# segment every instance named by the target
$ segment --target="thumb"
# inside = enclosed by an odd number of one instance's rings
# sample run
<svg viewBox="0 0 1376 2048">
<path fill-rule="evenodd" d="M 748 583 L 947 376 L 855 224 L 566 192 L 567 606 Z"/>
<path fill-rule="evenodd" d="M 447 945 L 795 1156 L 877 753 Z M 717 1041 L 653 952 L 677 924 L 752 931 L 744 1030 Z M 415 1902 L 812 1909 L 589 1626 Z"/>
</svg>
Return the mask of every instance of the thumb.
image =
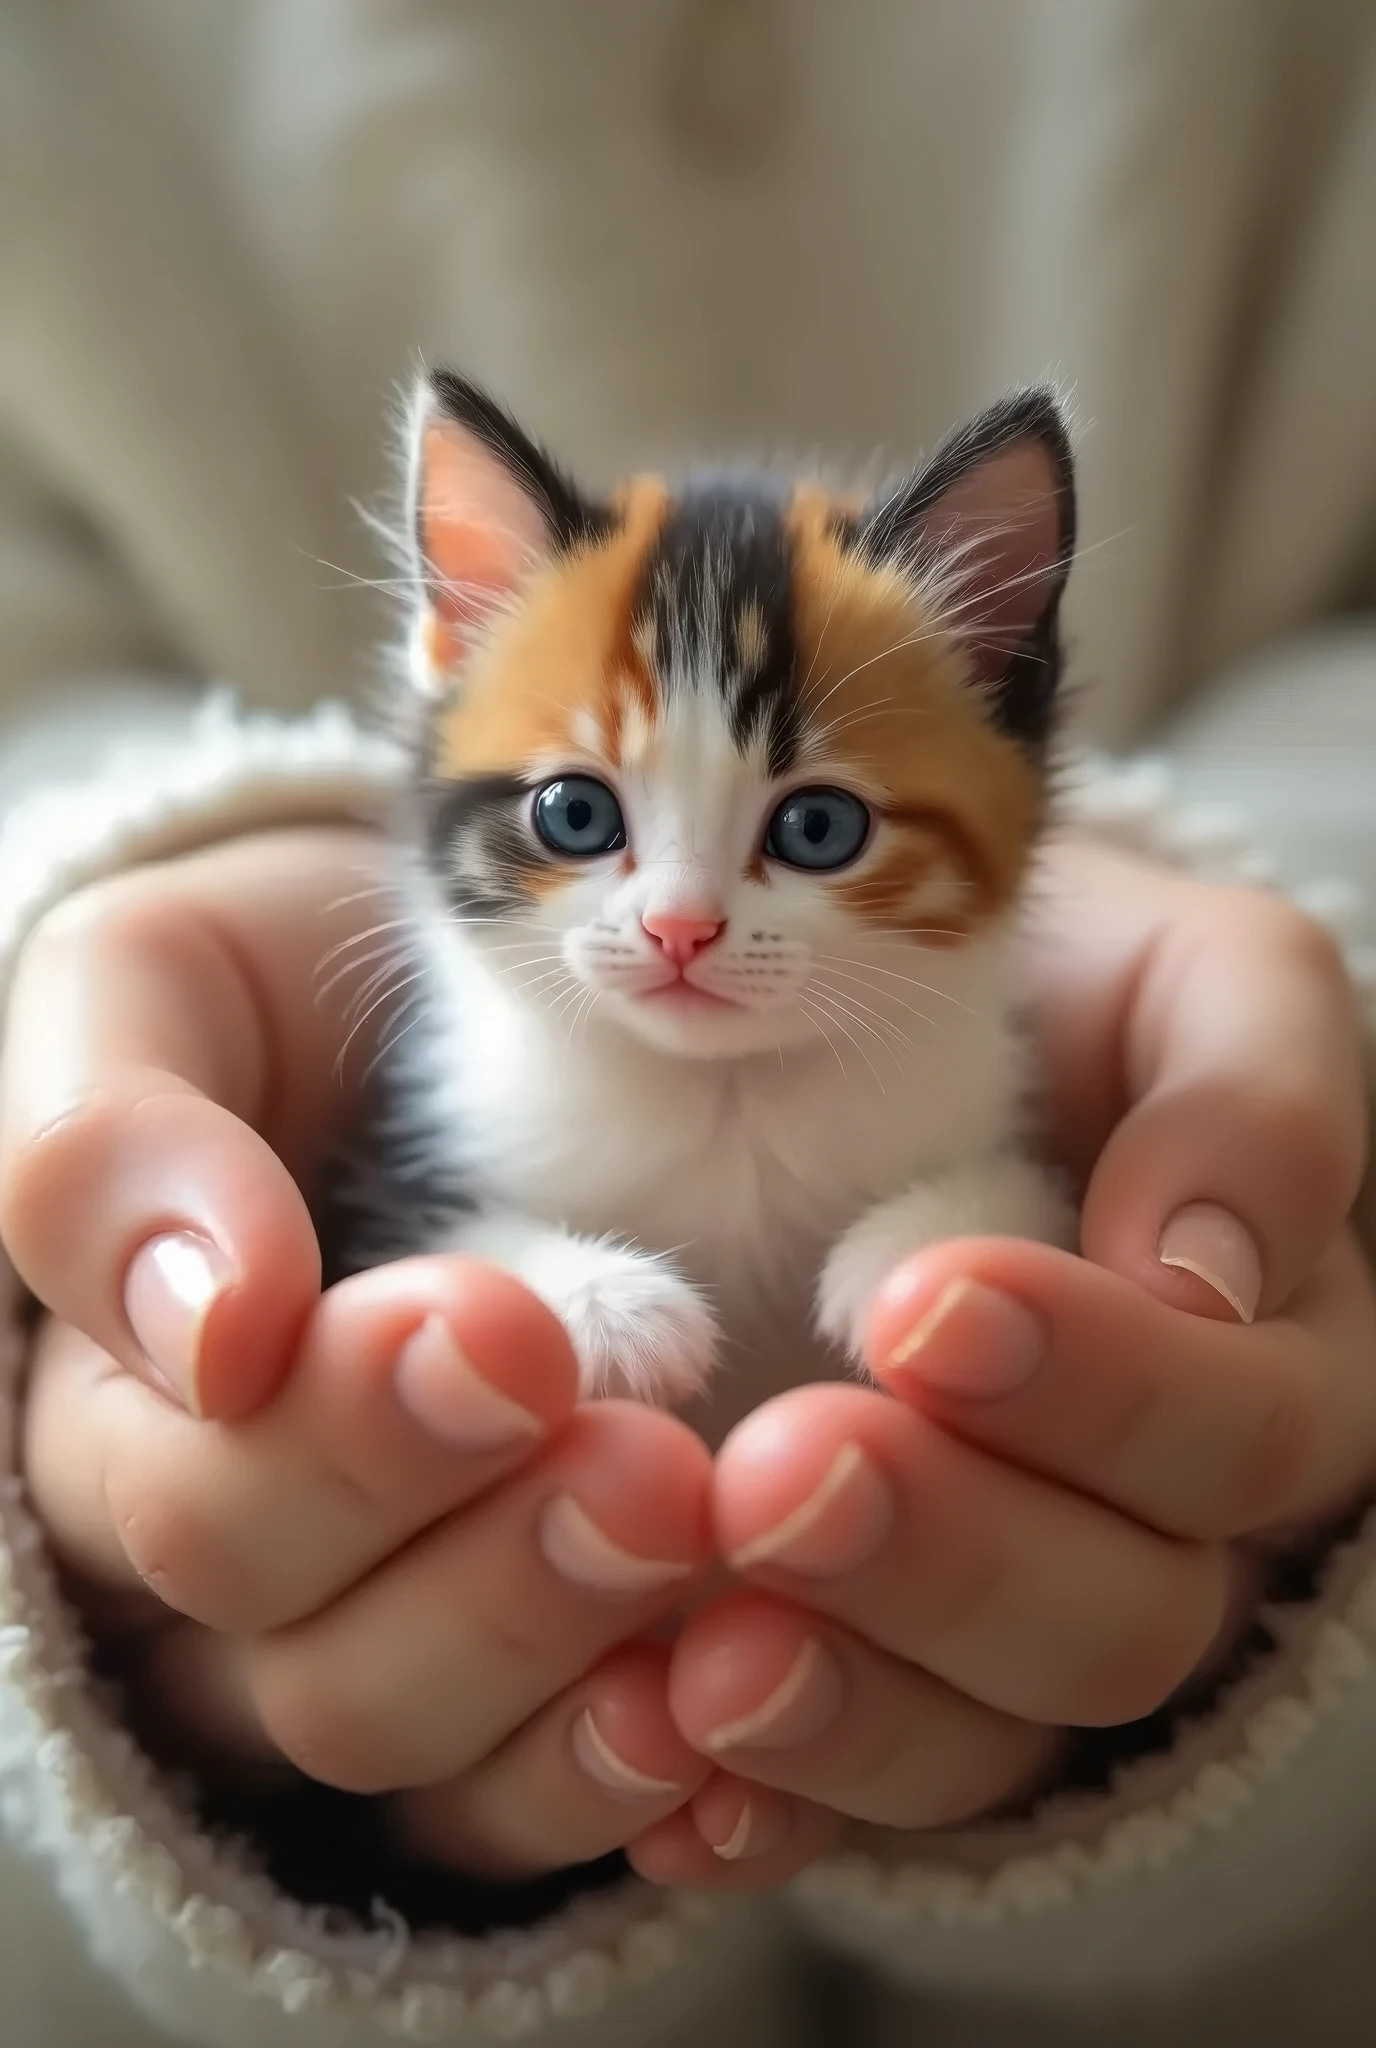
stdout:
<svg viewBox="0 0 1376 2048">
<path fill-rule="evenodd" d="M 1364 1165 L 1366 1119 L 1360 1033 L 1354 999 L 1340 957 L 1322 931 L 1287 905 L 1262 895 L 1215 891 L 1207 914 L 1161 930 L 1132 992 L 1123 1034 L 1123 1074 L 1130 1106 L 1103 1148 L 1090 1180 L 1082 1215 L 1082 1250 L 1091 1261 L 1130 1277 L 1159 1298 L 1198 1314 L 1249 1321 L 1280 1306 L 1338 1232 L 1356 1198 Z"/>
<path fill-rule="evenodd" d="M 337 1023 L 313 1002 L 314 966 L 332 933 L 321 906 L 338 893 L 340 847 L 324 839 L 284 851 L 266 839 L 245 841 L 96 887 L 61 907 L 35 934 L 20 961 L 10 1002 L 0 1093 L 0 1234 L 21 1277 L 50 1312 L 79 1329 L 125 1366 L 200 1414 L 227 1419 L 252 1412 L 276 1389 L 320 1288 L 320 1256 L 308 1208 L 279 1151 L 309 1170 L 343 1112 L 344 1094 L 332 1080 Z"/>
</svg>

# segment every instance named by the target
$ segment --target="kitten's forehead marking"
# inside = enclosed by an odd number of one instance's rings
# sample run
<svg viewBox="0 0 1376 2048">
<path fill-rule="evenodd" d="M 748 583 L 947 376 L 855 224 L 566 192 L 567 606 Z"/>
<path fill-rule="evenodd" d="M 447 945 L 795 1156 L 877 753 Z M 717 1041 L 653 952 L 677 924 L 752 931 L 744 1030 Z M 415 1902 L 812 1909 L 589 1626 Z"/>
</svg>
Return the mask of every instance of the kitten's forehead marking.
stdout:
<svg viewBox="0 0 1376 2048">
<path fill-rule="evenodd" d="M 797 665 L 793 620 L 791 547 L 784 519 L 786 494 L 768 478 L 746 477 L 707 478 L 689 485 L 670 509 L 647 556 L 634 610 L 632 638 L 651 651 L 653 674 L 666 701 L 681 692 L 716 691 L 724 706 L 732 741 L 743 754 L 761 748 L 771 774 L 785 774 L 796 757 L 798 736 Z"/>
</svg>

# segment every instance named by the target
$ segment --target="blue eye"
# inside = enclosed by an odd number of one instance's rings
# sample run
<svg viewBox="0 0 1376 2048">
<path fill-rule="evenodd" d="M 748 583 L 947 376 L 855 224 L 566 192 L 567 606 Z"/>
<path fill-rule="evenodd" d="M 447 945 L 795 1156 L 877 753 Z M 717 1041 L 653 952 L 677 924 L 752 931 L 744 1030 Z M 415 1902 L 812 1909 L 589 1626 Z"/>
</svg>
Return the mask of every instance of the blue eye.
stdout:
<svg viewBox="0 0 1376 2048">
<path fill-rule="evenodd" d="M 565 856 L 584 858 L 601 855 L 626 846 L 625 824 L 616 797 L 606 785 L 589 777 L 568 775 L 547 785 L 536 794 L 533 815 L 536 832 L 548 847 Z"/>
<path fill-rule="evenodd" d="M 858 799 L 840 790 L 821 788 L 797 790 L 779 805 L 768 824 L 764 853 L 795 868 L 817 871 L 838 869 L 853 860 L 863 847 L 869 830 L 869 812 Z"/>
</svg>

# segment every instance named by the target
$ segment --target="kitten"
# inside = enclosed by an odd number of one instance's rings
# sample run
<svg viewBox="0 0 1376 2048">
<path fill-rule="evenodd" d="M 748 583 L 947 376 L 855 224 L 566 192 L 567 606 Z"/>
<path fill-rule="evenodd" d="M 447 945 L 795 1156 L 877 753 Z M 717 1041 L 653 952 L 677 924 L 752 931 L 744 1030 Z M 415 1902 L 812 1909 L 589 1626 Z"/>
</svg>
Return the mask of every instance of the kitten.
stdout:
<svg viewBox="0 0 1376 2048">
<path fill-rule="evenodd" d="M 913 475 L 868 503 L 754 475 L 630 481 L 604 502 L 586 498 L 493 400 L 456 376 L 437 372 L 416 393 L 410 426 L 409 517 L 416 602 L 407 649 L 415 739 L 405 904 L 415 1014 L 382 1065 L 384 1104 L 370 1170 L 351 1197 L 365 1211 L 349 1264 L 420 1250 L 461 1249 L 517 1274 L 563 1318 L 588 1392 L 689 1403 L 725 1363 L 709 1409 L 713 1436 L 770 1392 L 859 1358 L 874 1290 L 903 1256 L 943 1236 L 993 1232 L 1072 1241 L 1065 1196 L 1025 1142 L 1030 1065 L 1014 987 L 1013 925 L 1043 817 L 1060 652 L 1057 616 L 1075 539 L 1068 435 L 1051 393 L 1022 391 L 952 436 Z"/>
</svg>

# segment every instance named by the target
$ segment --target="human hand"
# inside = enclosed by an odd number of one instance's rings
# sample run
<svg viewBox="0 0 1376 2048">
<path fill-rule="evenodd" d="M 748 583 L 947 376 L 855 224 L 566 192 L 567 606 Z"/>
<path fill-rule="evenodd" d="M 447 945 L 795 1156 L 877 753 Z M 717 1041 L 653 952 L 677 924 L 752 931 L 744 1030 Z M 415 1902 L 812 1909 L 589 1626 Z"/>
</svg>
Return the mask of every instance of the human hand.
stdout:
<svg viewBox="0 0 1376 2048">
<path fill-rule="evenodd" d="M 1327 1522 L 1370 1486 L 1376 1464 L 1376 1297 L 1364 1258 L 1343 1225 L 1361 1177 L 1365 1120 L 1356 1022 L 1344 975 L 1327 941 L 1285 905 L 1244 892 L 1211 889 L 1109 854 L 1068 847 L 1057 857 L 1039 936 L 1040 1022 L 1055 1128 L 1069 1160 L 1087 1175 L 1082 1259 L 1008 1239 L 938 1245 L 899 1268 L 876 1303 L 868 1357 L 885 1393 L 836 1385 L 797 1389 L 749 1416 L 719 1453 L 713 1500 L 718 1543 L 745 1583 L 694 1616 L 677 1645 L 669 1681 L 674 1718 L 694 1748 L 734 1775 L 638 1838 L 632 1860 L 649 1877 L 693 1884 L 774 1882 L 809 1860 L 845 1816 L 909 1829 L 947 1825 L 993 1809 L 1037 1783 L 1067 1726 L 1124 1723 L 1155 1710 L 1211 1656 L 1245 1605 L 1253 1541 Z M 738 1839 L 727 1867 L 712 1851 L 728 1818 Z"/>
<path fill-rule="evenodd" d="M 1 1085 L 0 1226 L 19 1270 L 53 1315 L 35 1347 L 25 1417 L 25 1478 L 34 1508 L 86 1614 L 172 1753 L 225 1773 L 285 1761 L 346 1790 L 394 1793 L 400 1838 L 413 1851 L 475 1871 L 521 1874 L 598 1856 L 692 1793 L 709 1775 L 666 1713 L 667 1648 L 638 1638 L 679 1601 L 706 1551 L 709 1460 L 699 1441 L 672 1418 L 620 1403 L 575 1411 L 576 1368 L 561 1326 L 505 1276 L 459 1259 L 413 1260 L 354 1277 L 320 1298 L 318 1250 L 299 1188 L 351 1112 L 336 1076 L 348 991 L 320 1004 L 316 964 L 334 946 L 378 922 L 370 841 L 324 832 L 246 839 L 105 884 L 62 908 L 28 947 L 17 977 Z"/>
</svg>

